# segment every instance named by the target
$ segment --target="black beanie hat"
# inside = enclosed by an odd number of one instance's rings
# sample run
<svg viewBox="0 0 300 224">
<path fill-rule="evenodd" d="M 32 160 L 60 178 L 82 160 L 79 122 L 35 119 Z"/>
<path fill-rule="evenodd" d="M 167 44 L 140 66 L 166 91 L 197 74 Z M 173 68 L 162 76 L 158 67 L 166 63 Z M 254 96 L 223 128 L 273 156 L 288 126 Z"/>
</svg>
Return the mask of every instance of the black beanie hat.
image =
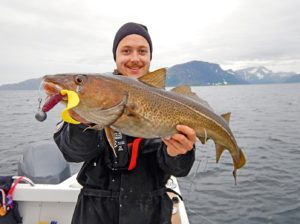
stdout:
<svg viewBox="0 0 300 224">
<path fill-rule="evenodd" d="M 130 22 L 125 24 L 117 31 L 117 32 L 114 39 L 113 46 L 113 56 L 115 61 L 116 59 L 116 50 L 119 43 L 123 38 L 129 35 L 133 34 L 137 34 L 145 38 L 149 44 L 150 48 L 150 61 L 152 58 L 152 53 L 153 49 L 152 47 L 152 43 L 147 27 L 141 24 Z"/>
</svg>

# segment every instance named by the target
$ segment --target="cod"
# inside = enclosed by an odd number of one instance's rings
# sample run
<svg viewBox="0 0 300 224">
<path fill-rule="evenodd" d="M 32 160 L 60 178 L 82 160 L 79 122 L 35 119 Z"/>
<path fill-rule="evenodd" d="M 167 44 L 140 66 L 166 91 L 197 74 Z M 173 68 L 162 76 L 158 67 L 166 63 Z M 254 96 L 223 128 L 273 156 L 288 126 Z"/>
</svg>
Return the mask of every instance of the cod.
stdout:
<svg viewBox="0 0 300 224">
<path fill-rule="evenodd" d="M 234 165 L 233 175 L 236 181 L 236 171 L 245 165 L 246 161 L 245 157 L 242 151 L 238 146 L 235 138 L 229 126 L 230 113 L 224 114 L 220 116 L 216 114 L 206 101 L 202 99 L 192 92 L 189 86 L 182 86 L 176 87 L 168 91 L 165 89 L 166 69 L 162 68 L 138 78 L 132 78 L 120 75 L 105 75 L 96 73 L 88 74 L 67 74 L 47 75 L 43 77 L 43 87 L 46 94 L 50 97 L 64 89 L 70 90 L 76 92 L 79 98 L 79 103 L 71 109 L 72 114 L 76 116 L 77 120 L 90 125 L 90 128 L 100 130 L 104 128 L 110 128 L 130 136 L 146 138 L 168 137 L 178 132 L 175 126 L 179 124 L 186 125 L 194 129 L 199 140 L 204 145 L 208 139 L 214 140 L 216 151 L 216 162 L 218 162 L 225 148 L 230 152 Z"/>
</svg>

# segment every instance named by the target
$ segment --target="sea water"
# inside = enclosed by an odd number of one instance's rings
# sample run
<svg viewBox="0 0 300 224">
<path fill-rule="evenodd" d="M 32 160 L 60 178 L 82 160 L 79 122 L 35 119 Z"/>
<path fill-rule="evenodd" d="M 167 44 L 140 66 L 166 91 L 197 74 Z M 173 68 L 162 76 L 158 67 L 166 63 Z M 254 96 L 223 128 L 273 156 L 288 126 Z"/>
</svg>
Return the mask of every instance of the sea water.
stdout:
<svg viewBox="0 0 300 224">
<path fill-rule="evenodd" d="M 193 91 L 208 102 L 217 114 L 231 112 L 230 126 L 239 145 L 243 150 L 247 159 L 247 164 L 237 172 L 237 186 L 234 182 L 232 160 L 229 153 L 225 151 L 217 165 L 215 161 L 215 147 L 213 142 L 209 141 L 204 145 L 197 141 L 196 160 L 190 174 L 186 177 L 178 179 L 191 224 L 206 223 L 300 223 L 300 84 L 273 84 L 271 85 L 244 85 L 192 87 Z M 38 108 L 39 91 L 0 91 L 0 175 L 14 175 L 17 171 L 17 165 L 22 157 L 22 150 L 30 144 L 34 144 L 43 141 L 52 141 L 52 136 L 55 130 L 56 123 L 60 120 L 60 112 L 63 107 L 59 105 L 49 112 L 47 120 L 43 122 L 36 121 L 34 116 Z"/>
</svg>

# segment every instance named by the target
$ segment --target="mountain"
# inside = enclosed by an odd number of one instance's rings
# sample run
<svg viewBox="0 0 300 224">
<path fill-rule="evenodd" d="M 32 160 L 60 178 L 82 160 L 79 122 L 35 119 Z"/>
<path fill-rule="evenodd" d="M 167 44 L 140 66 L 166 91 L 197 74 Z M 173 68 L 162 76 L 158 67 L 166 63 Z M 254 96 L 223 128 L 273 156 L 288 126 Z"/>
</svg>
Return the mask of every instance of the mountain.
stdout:
<svg viewBox="0 0 300 224">
<path fill-rule="evenodd" d="M 166 86 L 177 86 L 182 84 L 193 85 L 219 85 L 242 84 L 283 83 L 300 82 L 300 74 L 289 72 L 274 72 L 264 67 L 253 67 L 237 70 L 236 71 L 230 70 L 223 70 L 218 64 L 200 61 L 192 61 L 181 64 L 177 64 L 169 68 L 167 72 Z M 38 90 L 41 82 L 41 77 L 36 79 L 32 79 L 26 80 L 22 82 L 14 84 L 7 84 L 0 86 L 0 90 Z"/>
<path fill-rule="evenodd" d="M 237 70 L 233 72 L 233 75 L 252 84 L 257 84 L 276 83 L 282 83 L 286 81 L 289 78 L 295 75 L 295 73 L 290 72 L 274 72 L 266 68 L 266 67 L 261 66 L 259 67 L 253 67 Z"/>
<path fill-rule="evenodd" d="M 27 80 L 14 84 L 5 84 L 0 86 L 0 90 L 38 90 L 42 80 L 41 78 L 37 78 L 35 79 L 31 79 Z"/>
<path fill-rule="evenodd" d="M 300 82 L 300 74 L 296 74 L 298 75 L 294 75 L 285 80 L 285 83 L 293 83 Z"/>
<path fill-rule="evenodd" d="M 167 72 L 167 78 L 166 82 L 167 86 L 177 86 L 182 84 L 193 85 L 216 85 L 239 84 L 247 84 L 248 82 L 237 77 L 227 71 L 225 71 L 217 64 L 207 62 L 199 61 L 191 61 L 186 63 L 175 65 L 169 68 Z"/>
</svg>

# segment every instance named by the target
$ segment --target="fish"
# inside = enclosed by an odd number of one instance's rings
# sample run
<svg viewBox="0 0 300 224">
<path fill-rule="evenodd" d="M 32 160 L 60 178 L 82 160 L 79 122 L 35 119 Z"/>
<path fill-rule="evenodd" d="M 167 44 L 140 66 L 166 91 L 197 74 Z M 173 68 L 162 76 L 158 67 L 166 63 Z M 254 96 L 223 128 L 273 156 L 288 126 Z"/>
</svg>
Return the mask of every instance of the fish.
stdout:
<svg viewBox="0 0 300 224">
<path fill-rule="evenodd" d="M 118 75 L 94 73 L 75 73 L 48 75 L 43 76 L 43 87 L 46 94 L 51 96 L 65 89 L 76 92 L 79 98 L 79 103 L 74 108 L 70 109 L 72 115 L 76 115 L 78 121 L 84 123 L 89 124 L 89 128 L 99 130 L 110 128 L 129 136 L 145 138 L 169 137 L 178 132 L 175 127 L 179 124 L 189 126 L 195 130 L 197 138 L 204 144 L 210 139 L 214 141 L 216 152 L 216 162 L 218 162 L 225 149 L 229 151 L 231 155 L 234 169 L 233 174 L 236 182 L 236 171 L 245 165 L 246 159 L 242 150 L 238 145 L 236 140 L 229 126 L 230 113 L 220 115 L 216 114 L 208 102 L 201 98 L 196 94 L 192 92 L 190 86 L 182 85 L 174 88 L 170 90 L 166 90 L 165 82 L 166 78 L 166 69 L 162 68 L 137 78 Z M 66 97 L 61 101 L 67 101 Z"/>
</svg>

